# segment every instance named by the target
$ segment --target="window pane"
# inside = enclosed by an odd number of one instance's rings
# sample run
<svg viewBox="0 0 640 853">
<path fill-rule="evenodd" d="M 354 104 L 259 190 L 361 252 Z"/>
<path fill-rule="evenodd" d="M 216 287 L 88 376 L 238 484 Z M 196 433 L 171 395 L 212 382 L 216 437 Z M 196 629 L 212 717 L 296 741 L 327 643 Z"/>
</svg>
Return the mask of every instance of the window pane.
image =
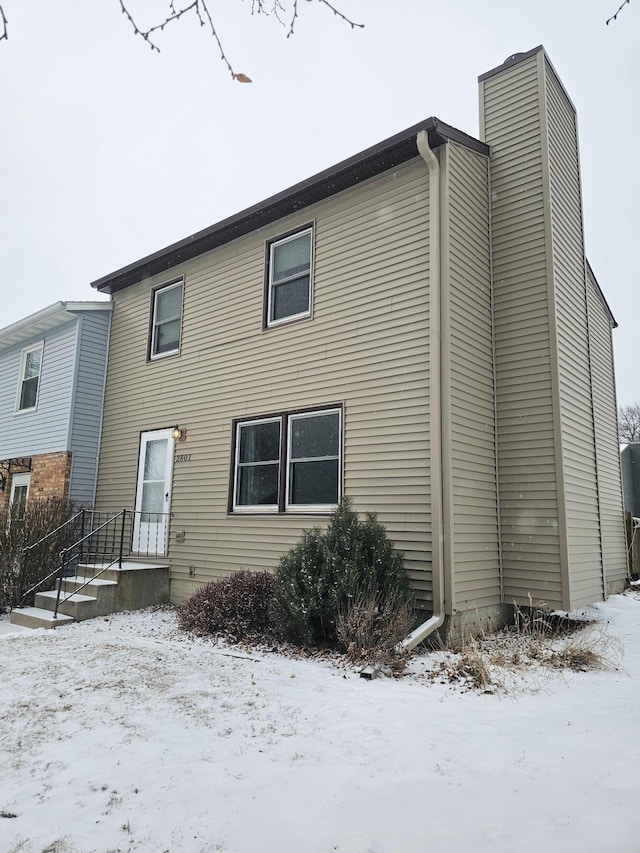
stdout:
<svg viewBox="0 0 640 853">
<path fill-rule="evenodd" d="M 12 508 L 15 513 L 15 518 L 22 521 L 24 517 L 28 490 L 28 485 L 24 485 L 18 485 L 14 487 L 13 498 L 13 504 Z"/>
<path fill-rule="evenodd" d="M 156 354 L 170 351 L 177 350 L 179 346 L 180 324 L 180 319 L 165 322 L 157 328 L 156 332 L 155 351 Z"/>
<path fill-rule="evenodd" d="M 277 505 L 278 501 L 279 469 L 279 463 L 271 463 L 273 464 L 239 467 L 238 472 L 238 491 L 237 504 L 243 506 Z"/>
<path fill-rule="evenodd" d="M 291 438 L 291 459 L 330 456 L 337 456 L 339 452 L 339 416 L 337 412 L 307 417 L 295 417 L 290 420 Z"/>
<path fill-rule="evenodd" d="M 309 275 L 298 279 L 274 286 L 272 293 L 272 320 L 277 320 L 296 315 L 309 312 Z"/>
<path fill-rule="evenodd" d="M 38 375 L 36 377 L 24 380 L 22 385 L 19 409 L 27 409 L 32 408 L 36 405 L 38 386 Z"/>
<path fill-rule="evenodd" d="M 307 232 L 298 237 L 273 246 L 272 268 L 271 279 L 275 282 L 301 272 L 307 272 L 310 268 L 311 246 L 311 233 Z"/>
<path fill-rule="evenodd" d="M 164 482 L 147 482 L 143 484 L 142 492 L 141 509 L 143 513 L 162 513 L 165 489 Z M 143 518 L 142 521 L 157 521 L 158 519 Z"/>
<path fill-rule="evenodd" d="M 181 285 L 156 293 L 156 304 L 155 319 L 156 323 L 171 319 L 179 318 L 181 314 L 182 292 L 182 287 Z"/>
<path fill-rule="evenodd" d="M 239 463 L 278 461 L 280 449 L 280 421 L 266 423 L 248 424 L 240 427 L 240 440 Z"/>
<path fill-rule="evenodd" d="M 34 351 L 27 353 L 25 363 L 25 369 L 24 378 L 28 379 L 39 376 L 41 362 L 42 350 L 39 349 Z"/>
<path fill-rule="evenodd" d="M 146 443 L 144 470 L 143 480 L 161 481 L 163 491 L 166 471 L 167 449 L 167 439 L 151 440 Z"/>
<path fill-rule="evenodd" d="M 298 505 L 333 505 L 338 503 L 338 459 L 318 462 L 295 462 L 290 465 L 290 503 Z"/>
</svg>

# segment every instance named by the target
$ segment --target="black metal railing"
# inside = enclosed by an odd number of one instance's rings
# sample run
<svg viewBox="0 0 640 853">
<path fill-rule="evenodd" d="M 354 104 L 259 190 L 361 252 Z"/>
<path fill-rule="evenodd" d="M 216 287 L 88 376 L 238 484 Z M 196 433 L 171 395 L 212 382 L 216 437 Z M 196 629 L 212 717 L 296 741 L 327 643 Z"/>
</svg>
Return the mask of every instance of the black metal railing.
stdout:
<svg viewBox="0 0 640 853">
<path fill-rule="evenodd" d="M 153 559 L 166 555 L 169 527 L 170 513 L 153 513 L 123 509 L 116 513 L 91 510 L 83 510 L 59 528 L 28 548 L 34 552 L 47 540 L 56 541 L 55 536 L 64 526 L 71 525 L 66 531 L 67 537 L 73 523 L 80 535 L 69 545 L 61 549 L 54 562 L 56 567 L 23 595 L 20 607 L 47 583 L 52 582 L 58 587 L 53 618 L 57 618 L 59 606 L 74 594 L 79 593 L 93 581 L 112 568 L 121 568 L 123 561 L 129 557 Z M 76 583 L 73 591 L 63 596 L 62 591 L 63 582 L 68 579 L 75 579 Z M 84 581 L 78 586 L 78 578 Z"/>
<path fill-rule="evenodd" d="M 78 512 L 36 541 L 23 548 L 21 553 L 19 569 L 16 573 L 19 586 L 16 592 L 16 602 L 19 607 L 28 602 L 32 602 L 34 594 L 57 575 L 59 567 L 59 558 L 61 550 L 80 538 L 84 535 L 88 525 L 93 522 L 90 516 L 91 510 L 82 509 Z M 54 565 L 54 570 L 42 576 L 43 567 Z M 36 578 L 38 579 L 25 590 L 24 586 Z"/>
</svg>

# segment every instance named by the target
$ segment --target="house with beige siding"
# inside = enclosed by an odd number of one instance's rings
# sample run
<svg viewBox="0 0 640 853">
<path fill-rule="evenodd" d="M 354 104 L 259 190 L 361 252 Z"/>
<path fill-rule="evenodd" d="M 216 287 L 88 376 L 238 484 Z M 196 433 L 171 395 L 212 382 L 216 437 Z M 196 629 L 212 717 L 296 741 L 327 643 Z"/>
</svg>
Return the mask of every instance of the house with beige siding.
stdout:
<svg viewBox="0 0 640 853">
<path fill-rule="evenodd" d="M 171 599 L 180 603 L 204 583 L 241 569 L 272 569 L 305 528 L 323 524 L 342 495 L 349 495 L 358 511 L 375 510 L 405 558 L 419 607 L 431 627 L 446 617 L 455 627 L 504 617 L 514 603 L 540 602 L 566 611 L 601 599 L 625 582 L 626 564 L 611 336 L 615 323 L 585 256 L 575 108 L 542 47 L 517 55 L 480 77 L 480 131 L 478 139 L 432 117 L 262 202 L 92 283 L 112 299 L 113 312 L 96 501 L 99 510 L 136 509 L 133 542 L 156 542 L 156 552 L 171 566 Z"/>
</svg>

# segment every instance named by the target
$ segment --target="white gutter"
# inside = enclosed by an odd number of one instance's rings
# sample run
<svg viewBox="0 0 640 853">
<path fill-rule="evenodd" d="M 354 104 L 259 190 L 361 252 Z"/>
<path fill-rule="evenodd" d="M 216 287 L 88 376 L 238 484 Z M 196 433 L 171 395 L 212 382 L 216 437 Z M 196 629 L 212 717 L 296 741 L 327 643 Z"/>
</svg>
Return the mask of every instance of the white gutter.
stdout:
<svg viewBox="0 0 640 853">
<path fill-rule="evenodd" d="M 430 321 L 430 446 L 431 478 L 432 554 L 432 581 L 433 615 L 408 635 L 399 645 L 400 650 L 409 651 L 419 644 L 444 623 L 444 532 L 443 513 L 444 505 L 442 463 L 442 392 L 441 369 L 442 354 L 441 329 L 441 259 L 440 208 L 440 167 L 438 159 L 429 146 L 427 132 L 423 130 L 418 133 L 416 140 L 418 150 L 427 165 L 429 173 L 430 278 L 429 283 Z"/>
</svg>

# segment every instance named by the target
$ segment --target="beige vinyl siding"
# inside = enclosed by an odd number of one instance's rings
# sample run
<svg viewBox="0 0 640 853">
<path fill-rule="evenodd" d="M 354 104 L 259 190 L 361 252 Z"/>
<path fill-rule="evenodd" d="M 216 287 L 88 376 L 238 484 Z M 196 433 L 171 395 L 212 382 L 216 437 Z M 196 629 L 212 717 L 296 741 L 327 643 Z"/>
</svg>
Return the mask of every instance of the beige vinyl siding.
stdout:
<svg viewBox="0 0 640 853">
<path fill-rule="evenodd" d="M 450 607 L 452 611 L 473 609 L 500 603 L 499 551 L 497 509 L 495 423 L 489 229 L 488 159 L 455 144 L 448 144 L 444 166 L 446 237 L 443 250 L 443 272 L 448 292 L 448 316 L 442 319 L 450 334 L 443 363 L 445 390 L 449 379 L 446 404 L 450 424 L 443 433 L 444 452 L 451 462 L 450 494 L 445 514 L 445 541 L 450 543 L 453 574 Z"/>
<path fill-rule="evenodd" d="M 204 582 L 239 568 L 274 568 L 281 553 L 296 543 L 302 529 L 326 522 L 326 515 L 227 515 L 233 419 L 317 406 L 344 405 L 344 489 L 359 510 L 376 510 L 398 548 L 403 550 L 422 606 L 430 607 L 431 584 L 430 489 L 429 450 L 428 171 L 419 158 L 180 266 L 170 273 L 130 287 L 115 296 L 97 501 L 102 508 L 134 504 L 139 433 L 179 424 L 188 430 L 187 442 L 176 444 L 176 454 L 191 453 L 191 462 L 177 462 L 174 468 L 170 552 L 173 600 L 179 601 Z M 265 241 L 315 221 L 313 318 L 262 331 Z M 151 288 L 184 275 L 184 305 L 180 356 L 146 362 Z M 185 543 L 175 542 L 175 530 L 185 530 Z"/>
<path fill-rule="evenodd" d="M 588 315 L 589 319 L 591 367 L 600 517 L 604 571 L 608 593 L 619 589 L 628 575 L 622 495 L 616 397 L 615 393 L 613 353 L 610 316 L 602 301 L 597 285 L 588 274 Z"/>
<path fill-rule="evenodd" d="M 496 75 L 481 81 L 480 87 L 483 139 L 491 145 L 490 177 L 493 274 L 499 493 L 504 602 L 544 601 L 553 606 L 563 605 L 562 588 L 557 475 L 554 436 L 552 370 L 546 221 L 542 155 L 543 144 L 537 55 L 532 56 Z"/>
<path fill-rule="evenodd" d="M 603 598 L 604 592 L 593 409 L 591 391 L 591 373 L 580 180 L 576 119 L 575 112 L 547 60 L 542 66 L 544 71 L 549 168 L 549 192 L 551 203 L 551 222 L 561 435 L 570 589 L 566 606 L 577 607 Z"/>
</svg>

